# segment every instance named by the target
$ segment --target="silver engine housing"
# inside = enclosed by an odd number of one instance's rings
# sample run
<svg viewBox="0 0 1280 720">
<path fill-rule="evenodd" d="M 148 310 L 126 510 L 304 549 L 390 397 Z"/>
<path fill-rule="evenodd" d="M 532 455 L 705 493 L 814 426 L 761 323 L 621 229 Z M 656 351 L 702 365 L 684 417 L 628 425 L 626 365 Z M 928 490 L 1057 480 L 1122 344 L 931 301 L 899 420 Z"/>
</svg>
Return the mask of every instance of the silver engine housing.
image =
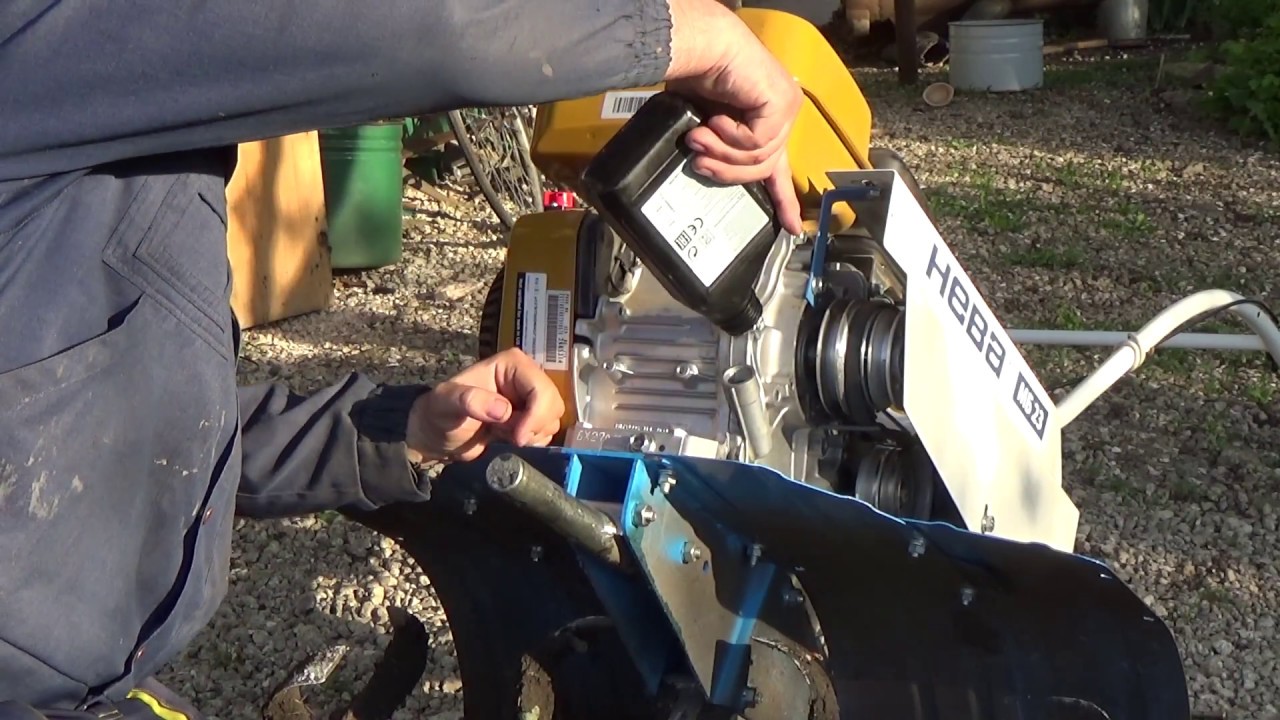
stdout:
<svg viewBox="0 0 1280 720">
<path fill-rule="evenodd" d="M 776 240 L 754 286 L 764 311 L 753 330 L 735 338 L 673 298 L 621 243 L 615 242 L 595 277 L 604 278 L 593 317 L 576 320 L 575 337 L 593 340 L 574 344 L 571 363 L 579 422 L 566 434 L 567 447 L 710 457 L 762 464 L 801 481 L 854 496 L 892 514 L 908 517 L 930 516 L 936 474 L 901 410 L 904 278 L 875 242 L 864 235 L 837 236 L 829 243 L 815 303 L 807 300 L 814 241 L 783 232 Z"/>
</svg>

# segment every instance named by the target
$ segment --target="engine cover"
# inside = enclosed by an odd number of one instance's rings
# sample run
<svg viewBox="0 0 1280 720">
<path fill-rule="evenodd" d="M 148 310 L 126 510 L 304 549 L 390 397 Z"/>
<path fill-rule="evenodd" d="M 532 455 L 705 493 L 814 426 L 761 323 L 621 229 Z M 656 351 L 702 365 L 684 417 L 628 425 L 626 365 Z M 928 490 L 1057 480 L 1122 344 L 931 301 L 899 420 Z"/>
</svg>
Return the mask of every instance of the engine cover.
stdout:
<svg viewBox="0 0 1280 720">
<path fill-rule="evenodd" d="M 1072 550 L 1078 512 L 1061 487 L 1060 432 L 1043 388 L 896 171 L 857 171 L 839 181 L 875 186 L 874 199 L 854 202 L 860 221 L 844 233 L 776 237 L 754 287 L 764 312 L 752 330 L 733 337 L 673 298 L 599 217 L 585 210 L 551 212 L 523 218 L 512 232 L 507 269 L 491 293 L 488 325 L 499 333 L 482 347 L 521 347 L 544 366 L 562 393 L 569 412 L 558 444 L 574 449 L 653 453 L 761 464 L 797 481 L 856 498 L 896 517 L 947 522 L 975 531 Z"/>
<path fill-rule="evenodd" d="M 899 517 L 957 520 L 953 507 L 935 492 L 939 480 L 921 446 L 902 423 L 902 277 L 872 240 L 855 234 L 839 236 L 826 249 L 826 288 L 816 305 L 806 299 L 814 245 L 810 239 L 780 234 L 754 287 L 765 311 L 754 329 L 734 338 L 672 298 L 602 221 L 589 211 L 569 210 L 521 218 L 511 234 L 507 266 L 492 289 L 482 329 L 482 353 L 519 346 L 543 366 L 562 393 L 568 410 L 559 444 L 578 449 L 633 451 L 742 461 L 765 465 L 803 482 L 856 497 Z"/>
</svg>

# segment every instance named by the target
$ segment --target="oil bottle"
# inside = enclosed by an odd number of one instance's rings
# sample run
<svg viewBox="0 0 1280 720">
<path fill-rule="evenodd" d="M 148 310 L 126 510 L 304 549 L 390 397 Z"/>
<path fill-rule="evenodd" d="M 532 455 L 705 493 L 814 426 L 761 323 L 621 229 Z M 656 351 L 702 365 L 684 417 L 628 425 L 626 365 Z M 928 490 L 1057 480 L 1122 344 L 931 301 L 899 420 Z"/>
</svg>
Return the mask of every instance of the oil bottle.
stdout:
<svg viewBox="0 0 1280 720">
<path fill-rule="evenodd" d="M 781 226 L 764 184 L 725 185 L 697 174 L 692 167 L 693 152 L 684 143 L 685 135 L 704 121 L 699 109 L 681 95 L 663 91 L 649 98 L 601 149 L 582 174 L 583 195 L 676 300 L 707 318 L 730 335 L 741 335 L 754 327 L 763 311 L 753 287 Z"/>
</svg>

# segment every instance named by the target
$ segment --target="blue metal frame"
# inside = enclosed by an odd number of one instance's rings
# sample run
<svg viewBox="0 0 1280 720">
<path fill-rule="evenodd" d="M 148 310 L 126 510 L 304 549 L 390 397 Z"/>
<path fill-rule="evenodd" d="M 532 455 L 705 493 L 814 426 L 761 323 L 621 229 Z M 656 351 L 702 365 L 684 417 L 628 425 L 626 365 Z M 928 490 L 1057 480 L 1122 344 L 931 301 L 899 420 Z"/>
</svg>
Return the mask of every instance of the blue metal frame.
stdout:
<svg viewBox="0 0 1280 720">
<path fill-rule="evenodd" d="M 652 693 L 669 674 L 693 674 L 712 703 L 733 708 L 742 696 L 762 605 L 794 572 L 826 633 L 837 690 L 843 692 L 841 716 L 851 707 L 876 714 L 904 688 L 936 683 L 932 693 L 966 686 L 979 693 L 996 689 L 1034 718 L 1034 704 L 1063 688 L 1104 708 L 1115 718 L 1184 718 L 1185 679 L 1169 629 L 1101 562 L 1041 545 L 1014 542 L 941 523 L 898 519 L 856 499 L 802 483 L 768 468 L 736 461 L 558 448 L 512 449 L 536 467 L 565 469 L 550 477 L 573 496 L 598 506 L 620 508 L 620 529 L 639 572 L 627 572 L 581 552 L 581 564 Z M 989 637 L 978 641 L 945 630 L 955 622 L 981 629 Z M 689 563 L 682 549 L 687 541 L 708 548 L 707 559 Z M 868 690 L 860 676 L 880 671 L 888 676 Z M 752 562 L 746 549 L 761 546 L 764 554 Z M 648 523 L 637 521 L 646 505 Z"/>
<path fill-rule="evenodd" d="M 881 193 L 880 189 L 873 186 L 852 186 L 831 189 L 824 192 L 822 196 L 819 223 L 810 265 L 809 278 L 805 292 L 806 301 L 812 307 L 816 301 L 815 279 L 823 277 L 827 247 L 830 240 L 830 229 L 832 210 L 837 203 L 842 203 L 871 200 Z"/>
</svg>

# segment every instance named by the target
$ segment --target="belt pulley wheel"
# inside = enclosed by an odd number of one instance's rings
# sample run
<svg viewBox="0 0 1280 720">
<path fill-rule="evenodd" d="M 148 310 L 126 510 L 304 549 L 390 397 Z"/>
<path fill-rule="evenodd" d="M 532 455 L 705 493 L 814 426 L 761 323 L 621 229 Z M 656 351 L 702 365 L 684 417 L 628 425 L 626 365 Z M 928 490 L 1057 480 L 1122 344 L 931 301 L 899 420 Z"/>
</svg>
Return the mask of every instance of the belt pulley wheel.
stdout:
<svg viewBox="0 0 1280 720">
<path fill-rule="evenodd" d="M 815 373 L 819 399 L 827 412 L 856 424 L 873 424 L 879 412 L 902 406 L 904 317 L 901 309 L 889 303 L 842 298 L 834 301 L 827 309 L 819 326 L 815 359 Z"/>
</svg>

